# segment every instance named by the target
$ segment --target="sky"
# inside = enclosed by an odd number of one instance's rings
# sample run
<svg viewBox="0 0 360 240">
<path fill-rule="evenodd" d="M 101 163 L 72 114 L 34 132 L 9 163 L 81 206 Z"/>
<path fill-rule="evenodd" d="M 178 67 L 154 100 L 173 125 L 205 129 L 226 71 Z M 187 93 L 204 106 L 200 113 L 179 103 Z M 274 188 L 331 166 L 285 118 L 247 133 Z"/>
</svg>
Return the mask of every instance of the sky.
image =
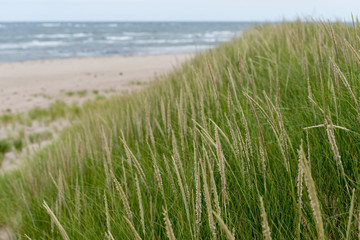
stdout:
<svg viewBox="0 0 360 240">
<path fill-rule="evenodd" d="M 303 0 L 299 1 L 285 0 L 0 0 L 0 22 L 17 21 L 268 21 L 293 20 L 298 17 L 303 18 L 307 18 L 312 17 L 316 19 L 350 21 L 352 13 L 355 17 L 360 15 L 360 0 Z"/>
</svg>

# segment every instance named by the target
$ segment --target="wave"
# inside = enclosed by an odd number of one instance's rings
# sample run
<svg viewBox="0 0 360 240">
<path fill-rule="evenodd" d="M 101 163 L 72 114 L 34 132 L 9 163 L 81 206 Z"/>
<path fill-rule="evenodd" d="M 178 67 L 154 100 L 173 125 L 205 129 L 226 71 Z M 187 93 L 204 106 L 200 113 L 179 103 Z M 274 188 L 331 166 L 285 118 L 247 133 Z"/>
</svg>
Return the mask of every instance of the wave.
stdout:
<svg viewBox="0 0 360 240">
<path fill-rule="evenodd" d="M 73 34 L 41 34 L 35 35 L 35 38 L 44 39 L 44 38 L 47 39 L 71 38 L 79 38 L 91 36 L 91 34 L 81 33 L 77 33 Z"/>
<path fill-rule="evenodd" d="M 202 41 L 212 43 L 218 42 L 219 40 L 214 38 L 210 38 L 208 39 L 202 39 Z"/>
<path fill-rule="evenodd" d="M 41 41 L 33 40 L 35 41 L 17 43 L 1 44 L 0 43 L 0 48 L 1 50 L 20 49 L 36 48 L 41 47 L 55 47 L 63 45 L 65 45 L 65 43 L 60 41 Z"/>
<path fill-rule="evenodd" d="M 188 33 L 190 34 L 182 34 L 181 36 L 185 38 L 191 39 L 196 38 L 200 36 L 201 36 L 201 35 L 197 33 L 192 34 Z"/>
<path fill-rule="evenodd" d="M 76 33 L 72 35 L 72 37 L 79 38 L 91 36 L 93 34 L 80 33 Z"/>
<path fill-rule="evenodd" d="M 127 36 L 107 36 L 106 39 L 110 41 L 122 41 L 129 40 L 133 39 L 133 37 Z"/>
<path fill-rule="evenodd" d="M 210 38 L 214 37 L 218 37 L 222 36 L 231 37 L 235 35 L 235 33 L 230 31 L 215 31 L 211 32 L 208 32 L 203 35 L 205 37 Z"/>
<path fill-rule="evenodd" d="M 117 27 L 119 25 L 115 24 L 108 24 L 107 27 Z"/>
<path fill-rule="evenodd" d="M 44 23 L 40 25 L 43 27 L 51 27 L 49 28 L 54 27 L 58 27 L 62 25 L 58 23 Z"/>
<path fill-rule="evenodd" d="M 135 36 L 141 36 L 150 35 L 150 33 L 148 32 L 123 32 L 124 35 Z"/>
<path fill-rule="evenodd" d="M 6 28 L 8 27 L 2 24 L 0 24 L 0 29 L 2 28 Z"/>
<path fill-rule="evenodd" d="M 184 43 L 194 43 L 195 41 L 191 39 L 159 39 L 155 40 L 138 40 L 134 41 L 134 43 L 141 44 L 154 44 L 169 43 L 173 44 Z"/>
</svg>

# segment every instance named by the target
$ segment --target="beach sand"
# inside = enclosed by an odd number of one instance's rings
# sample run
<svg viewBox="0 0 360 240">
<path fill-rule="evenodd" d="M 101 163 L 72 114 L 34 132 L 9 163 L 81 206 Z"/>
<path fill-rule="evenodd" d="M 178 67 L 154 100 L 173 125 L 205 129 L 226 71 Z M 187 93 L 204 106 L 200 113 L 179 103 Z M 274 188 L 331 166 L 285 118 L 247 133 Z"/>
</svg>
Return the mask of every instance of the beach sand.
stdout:
<svg viewBox="0 0 360 240">
<path fill-rule="evenodd" d="M 35 107 L 46 107 L 56 100 L 59 99 L 66 101 L 70 99 L 66 93 L 80 91 L 112 91 L 131 90 L 139 87 L 142 82 L 150 81 L 156 75 L 165 73 L 192 56 L 189 54 L 177 54 L 175 55 L 163 55 L 131 56 L 127 57 L 123 56 L 68 59 L 44 60 L 0 64 L 0 114 L 7 112 L 20 112 L 29 110 Z"/>
<path fill-rule="evenodd" d="M 164 74 L 193 56 L 189 54 L 178 54 L 176 55 L 156 55 L 124 57 L 124 56 L 69 59 L 43 60 L 0 64 L 0 115 L 7 113 L 25 112 L 36 107 L 46 107 L 58 100 L 68 103 L 75 102 L 80 104 L 84 101 L 100 95 L 105 96 L 120 94 L 124 91 L 130 91 L 142 88 L 157 75 Z M 19 137 L 19 133 L 23 131 L 25 147 L 21 151 L 17 151 L 13 147 L 0 158 L 0 173 L 17 168 L 28 156 L 52 142 L 52 140 L 44 140 L 34 143 L 29 140 L 30 135 L 50 132 L 55 140 L 61 130 L 72 124 L 66 119 L 58 119 L 50 123 L 33 121 L 29 124 L 23 123 L 0 125 L 0 140 L 5 139 L 13 140 Z M 78 94 L 85 91 L 85 95 Z"/>
</svg>

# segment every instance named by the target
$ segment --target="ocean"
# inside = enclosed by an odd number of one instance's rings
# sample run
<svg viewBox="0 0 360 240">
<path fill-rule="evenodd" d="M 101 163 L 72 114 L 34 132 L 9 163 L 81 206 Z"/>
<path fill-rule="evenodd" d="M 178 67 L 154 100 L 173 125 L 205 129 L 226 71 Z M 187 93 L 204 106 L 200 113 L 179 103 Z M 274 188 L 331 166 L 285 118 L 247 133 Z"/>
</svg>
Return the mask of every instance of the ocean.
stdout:
<svg viewBox="0 0 360 240">
<path fill-rule="evenodd" d="M 240 35 L 243 30 L 251 26 L 253 23 L 235 22 L 185 22 L 99 22 L 53 22 L 49 23 L 41 22 L 35 23 L 0 23 L 0 62 L 10 62 L 47 59 L 123 55 L 137 55 L 160 54 L 183 53 L 196 52 L 211 48 L 224 41 L 229 41 L 234 37 Z"/>
</svg>

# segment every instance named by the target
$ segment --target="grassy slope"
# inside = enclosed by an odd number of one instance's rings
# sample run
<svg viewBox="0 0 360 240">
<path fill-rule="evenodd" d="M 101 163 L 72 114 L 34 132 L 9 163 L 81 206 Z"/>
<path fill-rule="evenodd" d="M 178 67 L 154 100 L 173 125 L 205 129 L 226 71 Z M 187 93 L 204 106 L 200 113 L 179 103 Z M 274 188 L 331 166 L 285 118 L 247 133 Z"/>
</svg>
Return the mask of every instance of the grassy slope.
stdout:
<svg viewBox="0 0 360 240">
<path fill-rule="evenodd" d="M 359 208 L 355 203 L 352 222 L 348 225 L 352 189 L 356 189 L 354 199 L 359 200 L 359 110 L 357 103 L 360 90 L 358 51 L 351 51 L 360 47 L 359 26 L 295 23 L 261 26 L 246 32 L 241 38 L 198 56 L 192 61 L 143 92 L 117 99 L 113 99 L 90 111 L 83 123 L 64 134 L 61 140 L 47 150 L 39 154 L 36 161 L 23 169 L 3 177 L 0 182 L 1 199 L 0 221 L 9 224 L 22 237 L 26 234 L 33 239 L 63 239 L 60 231 L 43 206 L 43 200 L 50 207 L 70 239 L 102 239 L 111 232 L 115 239 L 133 238 L 132 225 L 142 239 L 165 238 L 170 227 L 165 225 L 165 215 L 171 223 L 174 235 L 179 239 L 225 238 L 224 226 L 212 215 L 212 209 L 220 215 L 230 232 L 243 239 L 261 238 L 269 226 L 273 239 L 316 238 L 322 236 L 322 225 L 327 238 L 337 239 L 341 237 L 356 237 Z M 302 158 L 299 166 L 299 154 L 306 157 L 310 164 Z M 306 130 L 305 127 L 324 124 L 328 124 Z M 264 198 L 264 210 L 260 206 L 260 197 Z M 301 207 L 299 212 L 299 192 L 301 192 Z M 302 140 L 304 151 L 298 152 Z M 348 129 L 340 129 L 334 125 Z"/>
</svg>

